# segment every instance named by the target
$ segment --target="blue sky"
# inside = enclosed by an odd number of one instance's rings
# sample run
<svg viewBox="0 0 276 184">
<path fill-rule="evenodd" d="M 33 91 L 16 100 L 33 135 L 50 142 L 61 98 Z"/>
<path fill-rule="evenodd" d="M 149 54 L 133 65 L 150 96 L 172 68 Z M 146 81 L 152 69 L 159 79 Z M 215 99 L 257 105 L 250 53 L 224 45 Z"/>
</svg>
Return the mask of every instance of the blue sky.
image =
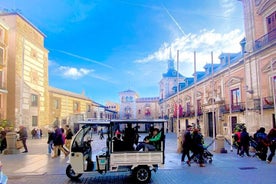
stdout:
<svg viewBox="0 0 276 184">
<path fill-rule="evenodd" d="M 0 0 L 0 10 L 18 11 L 46 35 L 45 46 L 49 51 L 49 82 L 51 86 L 78 93 L 85 91 L 86 96 L 103 104 L 107 101 L 119 102 L 118 92 L 130 89 L 135 90 L 142 97 L 150 97 L 159 96 L 159 81 L 167 69 L 167 61 L 171 48 L 173 57 L 176 61 L 176 51 L 180 50 L 180 71 L 184 76 L 191 77 L 193 72 L 193 52 L 197 51 L 197 70 L 201 70 L 205 64 L 211 62 L 210 52 L 213 51 L 215 62 L 218 62 L 218 55 L 224 52 L 240 52 L 239 42 L 244 36 L 244 31 L 242 3 L 236 0 L 106 0 L 5 0 Z"/>
</svg>

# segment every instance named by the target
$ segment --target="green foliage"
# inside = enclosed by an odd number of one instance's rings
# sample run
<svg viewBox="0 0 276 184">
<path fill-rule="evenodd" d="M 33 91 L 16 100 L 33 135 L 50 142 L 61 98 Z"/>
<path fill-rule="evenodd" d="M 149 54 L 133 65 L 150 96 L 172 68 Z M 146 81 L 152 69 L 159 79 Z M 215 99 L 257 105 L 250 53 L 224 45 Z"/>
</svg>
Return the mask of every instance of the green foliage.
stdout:
<svg viewBox="0 0 276 184">
<path fill-rule="evenodd" d="M 1 120 L 0 123 L 0 131 L 4 130 L 9 131 L 13 131 L 14 129 L 13 123 L 9 122 L 11 121 L 5 120 Z"/>
<path fill-rule="evenodd" d="M 243 123 L 237 123 L 234 129 L 234 132 L 242 131 L 243 129 L 244 127 L 245 129 L 245 124 Z"/>
</svg>

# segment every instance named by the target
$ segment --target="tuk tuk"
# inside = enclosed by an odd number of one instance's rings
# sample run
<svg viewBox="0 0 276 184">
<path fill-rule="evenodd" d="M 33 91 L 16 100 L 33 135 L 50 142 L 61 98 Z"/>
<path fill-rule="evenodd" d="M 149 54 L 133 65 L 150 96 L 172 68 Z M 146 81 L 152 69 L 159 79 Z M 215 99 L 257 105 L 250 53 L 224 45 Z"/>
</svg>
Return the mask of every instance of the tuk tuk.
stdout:
<svg viewBox="0 0 276 184">
<path fill-rule="evenodd" d="M 103 174 L 109 172 L 131 172 L 138 183 L 147 183 L 151 178 L 151 171 L 157 171 L 158 167 L 162 167 L 165 161 L 164 157 L 165 145 L 164 125 L 166 120 L 157 119 L 159 120 L 112 120 L 104 122 L 82 122 L 83 126 L 79 130 L 74 136 L 71 143 L 68 165 L 66 169 L 66 175 L 72 179 L 78 179 L 84 173 L 98 173 Z M 105 140 L 99 139 L 98 130 L 105 130 Z M 95 152 L 99 147 L 103 148 L 96 155 Z M 149 135 L 143 140 L 144 135 Z"/>
</svg>

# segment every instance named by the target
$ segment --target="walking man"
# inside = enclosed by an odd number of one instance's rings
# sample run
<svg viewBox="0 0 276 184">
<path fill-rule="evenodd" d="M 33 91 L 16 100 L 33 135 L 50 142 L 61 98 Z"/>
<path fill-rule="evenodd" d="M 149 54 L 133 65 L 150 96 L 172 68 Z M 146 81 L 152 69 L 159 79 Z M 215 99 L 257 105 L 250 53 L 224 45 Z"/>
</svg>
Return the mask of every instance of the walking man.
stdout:
<svg viewBox="0 0 276 184">
<path fill-rule="evenodd" d="M 192 141 L 191 135 L 192 127 L 191 125 L 188 125 L 183 137 L 183 141 L 182 145 L 183 149 L 182 153 L 181 162 L 184 162 L 186 154 L 188 158 L 188 161 L 186 163 L 190 166 L 191 157 L 190 156 L 191 144 L 192 144 L 191 140 Z"/>
<path fill-rule="evenodd" d="M 19 139 L 22 141 L 25 151 L 21 152 L 23 153 L 27 153 L 28 151 L 27 144 L 26 146 L 26 141 L 28 137 L 27 131 L 26 126 L 25 128 L 22 124 L 19 128 L 20 129 L 18 133 L 19 133 Z"/>
</svg>

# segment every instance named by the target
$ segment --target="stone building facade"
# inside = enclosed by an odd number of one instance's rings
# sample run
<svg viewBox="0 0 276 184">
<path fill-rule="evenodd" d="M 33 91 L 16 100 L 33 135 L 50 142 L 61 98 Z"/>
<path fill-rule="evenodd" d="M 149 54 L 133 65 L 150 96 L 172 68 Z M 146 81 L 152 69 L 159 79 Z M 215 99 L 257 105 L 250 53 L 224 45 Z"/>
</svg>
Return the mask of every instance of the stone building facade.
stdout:
<svg viewBox="0 0 276 184">
<path fill-rule="evenodd" d="M 93 106 L 93 101 L 84 95 L 80 94 L 78 94 L 63 90 L 51 87 L 49 87 L 49 111 L 50 125 L 55 124 L 60 125 L 58 126 L 63 126 L 66 124 L 73 124 L 73 123 L 78 121 L 79 120 L 83 120 L 87 118 L 91 118 L 94 116 L 93 109 L 96 106 Z"/>
<path fill-rule="evenodd" d="M 7 120 L 12 123 L 15 128 L 21 125 L 26 126 L 29 130 L 38 127 L 43 129 L 56 124 L 60 126 L 88 118 L 98 118 L 112 117 L 118 112 L 108 111 L 106 107 L 91 100 L 83 94 L 78 94 L 55 88 L 49 87 L 48 76 L 48 51 L 44 46 L 44 41 L 45 35 L 26 19 L 21 15 L 17 13 L 2 13 L 0 16 L 0 98 L 0 120 Z"/>
<path fill-rule="evenodd" d="M 241 40 L 241 53 L 222 53 L 220 56 L 220 64 L 206 64 L 204 68 L 205 72 L 196 72 L 193 78 L 185 78 L 183 82 L 179 84 L 180 92 L 172 95 L 167 98 L 161 98 L 160 103 L 161 112 L 164 112 L 163 116 L 169 119 L 170 129 L 176 132 L 186 128 L 186 124 L 193 124 L 201 128 L 203 135 L 212 137 L 219 134 L 230 138 L 236 123 L 244 123 L 250 133 L 255 132 L 260 126 L 264 127 L 268 130 L 273 127 L 276 127 L 275 118 L 275 112 L 276 74 L 275 70 L 276 66 L 276 2 L 272 0 L 247 0 L 243 0 L 245 23 L 245 39 Z M 176 111 L 179 111 L 179 122 L 176 122 Z"/>
<path fill-rule="evenodd" d="M 6 109 L 7 103 L 7 71 L 8 73 L 7 69 L 8 47 L 8 32 L 9 28 L 7 25 L 7 24 L 0 20 L 0 120 L 8 118 L 7 117 L 7 107 Z"/>
<path fill-rule="evenodd" d="M 9 13 L 5 14 L 1 14 L 0 17 L 1 21 L 5 22 L 9 27 L 8 34 L 8 55 L 7 59 L 8 63 L 7 68 L 8 69 L 7 78 L 8 82 L 7 87 L 8 92 L 7 97 L 8 102 L 7 105 L 7 119 L 12 122 L 30 127 L 30 126 L 45 125 L 49 123 L 48 110 L 48 104 L 49 100 L 48 91 L 48 50 L 44 48 L 44 39 L 45 35 L 29 22 L 22 16 L 16 13 Z"/>
<path fill-rule="evenodd" d="M 156 119 L 160 118 L 160 114 L 159 99 L 158 97 L 141 97 L 136 99 L 136 115 L 137 119 Z"/>
<path fill-rule="evenodd" d="M 160 116 L 159 97 L 139 97 L 138 93 L 132 90 L 127 90 L 119 93 L 119 94 L 121 101 L 120 105 L 119 118 L 122 119 L 155 119 L 160 118 Z"/>
</svg>

